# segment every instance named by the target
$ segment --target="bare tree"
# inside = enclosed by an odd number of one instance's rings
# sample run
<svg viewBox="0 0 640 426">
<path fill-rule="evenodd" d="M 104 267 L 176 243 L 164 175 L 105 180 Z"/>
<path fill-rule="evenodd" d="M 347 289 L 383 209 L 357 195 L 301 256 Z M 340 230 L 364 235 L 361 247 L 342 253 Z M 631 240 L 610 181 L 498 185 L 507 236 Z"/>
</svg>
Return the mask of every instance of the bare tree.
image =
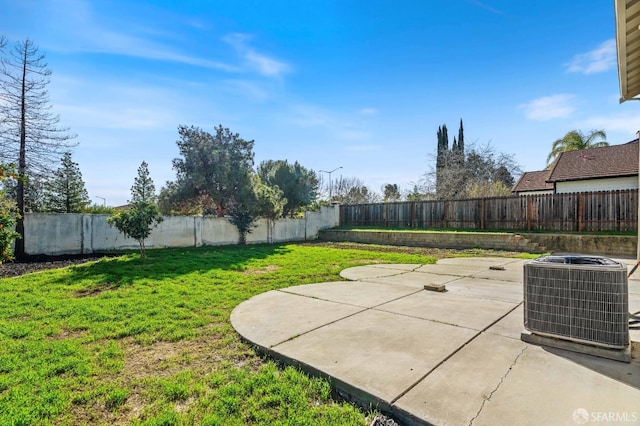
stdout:
<svg viewBox="0 0 640 426">
<path fill-rule="evenodd" d="M 32 40 L 28 39 L 16 43 L 15 47 L 2 57 L 0 64 L 0 114 L 2 127 L 0 129 L 0 161 L 16 162 L 19 178 L 16 187 L 16 200 L 21 218 L 16 222 L 16 230 L 23 238 L 16 240 L 16 257 L 24 256 L 24 238 L 25 184 L 29 177 L 45 177 L 52 171 L 51 166 L 58 164 L 63 153 L 76 144 L 70 141 L 76 136 L 70 134 L 68 128 L 59 127 L 59 116 L 52 113 L 47 87 L 51 73 L 45 60 L 45 56 L 39 52 L 37 47 Z"/>
<path fill-rule="evenodd" d="M 476 196 L 500 196 L 505 195 L 510 191 L 505 191 L 505 188 L 511 188 L 514 182 L 513 176 L 520 172 L 520 168 L 512 154 L 497 152 L 488 142 L 486 145 L 480 146 L 471 145 L 471 149 L 467 151 L 464 159 L 460 158 L 456 153 L 449 151 L 441 154 L 441 163 L 443 167 L 438 171 L 434 166 L 422 177 L 422 186 L 432 191 L 437 187 L 436 198 L 443 199 L 458 199 Z"/>
<path fill-rule="evenodd" d="M 382 201 L 380 195 L 372 191 L 357 177 L 346 177 L 340 176 L 340 178 L 333 182 L 332 194 L 333 192 L 332 200 L 345 204 L 355 204 L 374 203 Z"/>
</svg>

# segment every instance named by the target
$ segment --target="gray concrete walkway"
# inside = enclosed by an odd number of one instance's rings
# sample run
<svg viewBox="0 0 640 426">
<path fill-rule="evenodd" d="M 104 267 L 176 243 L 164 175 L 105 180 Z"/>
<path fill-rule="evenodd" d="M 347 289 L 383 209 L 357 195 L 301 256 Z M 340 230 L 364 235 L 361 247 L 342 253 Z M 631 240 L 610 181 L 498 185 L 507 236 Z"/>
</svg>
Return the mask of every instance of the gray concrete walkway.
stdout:
<svg viewBox="0 0 640 426">
<path fill-rule="evenodd" d="M 345 395 L 389 413 L 404 423 L 447 425 L 513 425 L 640 424 L 640 332 L 632 331 L 633 359 L 630 364 L 526 343 L 519 338 L 523 329 L 522 286 L 523 260 L 504 258 L 457 258 L 440 260 L 434 265 L 371 265 L 346 269 L 341 274 L 345 281 L 297 286 L 258 295 L 235 308 L 231 316 L 233 327 L 246 339 L 275 357 L 313 373 L 329 377 L 333 385 Z M 634 312 L 640 310 L 640 280 L 640 269 L 629 281 L 630 309 Z M 445 284 L 448 291 L 441 293 L 423 290 L 426 283 Z"/>
</svg>

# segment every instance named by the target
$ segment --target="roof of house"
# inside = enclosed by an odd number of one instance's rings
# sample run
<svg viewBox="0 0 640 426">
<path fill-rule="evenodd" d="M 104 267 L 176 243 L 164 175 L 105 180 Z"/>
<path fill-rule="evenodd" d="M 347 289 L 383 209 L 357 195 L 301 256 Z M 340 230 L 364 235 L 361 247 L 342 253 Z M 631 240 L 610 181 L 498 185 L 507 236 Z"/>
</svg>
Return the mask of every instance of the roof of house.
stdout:
<svg viewBox="0 0 640 426">
<path fill-rule="evenodd" d="M 637 139 L 626 144 L 572 151 L 562 152 L 554 163 L 547 178 L 547 182 L 555 182 L 616 177 L 638 175 L 639 164 L 638 141 Z"/>
<path fill-rule="evenodd" d="M 522 175 L 514 186 L 511 192 L 543 191 L 546 190 L 553 190 L 554 187 L 552 183 L 546 182 L 550 172 L 549 170 L 544 170 L 540 171 L 525 172 Z"/>
</svg>

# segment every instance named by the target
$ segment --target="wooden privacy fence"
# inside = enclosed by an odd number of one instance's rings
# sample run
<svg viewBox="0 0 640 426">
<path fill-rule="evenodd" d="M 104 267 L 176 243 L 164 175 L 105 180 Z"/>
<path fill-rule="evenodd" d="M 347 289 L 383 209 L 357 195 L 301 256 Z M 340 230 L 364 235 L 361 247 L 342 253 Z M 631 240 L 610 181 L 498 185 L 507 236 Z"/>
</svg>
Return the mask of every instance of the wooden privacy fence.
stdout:
<svg viewBox="0 0 640 426">
<path fill-rule="evenodd" d="M 366 226 L 388 228 L 439 229 L 464 229 L 522 231 L 637 231 L 638 207 L 638 190 L 591 192 L 468 199 L 456 200 L 436 200 L 370 204 L 340 205 L 340 226 Z"/>
</svg>

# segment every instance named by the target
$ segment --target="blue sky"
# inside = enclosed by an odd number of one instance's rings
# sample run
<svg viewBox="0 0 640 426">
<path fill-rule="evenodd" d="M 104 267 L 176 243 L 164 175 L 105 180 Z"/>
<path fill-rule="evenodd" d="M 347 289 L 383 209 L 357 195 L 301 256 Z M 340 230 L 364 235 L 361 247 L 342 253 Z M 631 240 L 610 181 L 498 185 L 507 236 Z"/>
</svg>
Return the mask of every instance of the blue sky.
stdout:
<svg viewBox="0 0 640 426">
<path fill-rule="evenodd" d="M 571 129 L 605 129 L 611 144 L 628 143 L 640 127 L 640 103 L 620 103 L 616 63 L 613 1 L 584 0 L 578 8 L 574 0 L 367 0 L 244 1 L 0 0 L 0 31 L 11 43 L 28 37 L 36 42 L 53 72 L 49 90 L 53 109 L 78 137 L 73 157 L 79 164 L 92 201 L 115 206 L 127 202 L 139 163 L 146 161 L 158 189 L 175 176 L 170 161 L 177 156 L 177 125 L 184 124 L 211 130 L 219 123 L 255 143 L 256 164 L 267 159 L 297 161 L 314 171 L 344 167 L 332 176 L 356 176 L 377 192 L 384 183 L 395 183 L 408 191 L 432 165 L 438 126 L 446 123 L 452 138 L 463 118 L 466 144 L 491 145 L 496 151 L 513 155 L 524 171 L 544 169 L 551 143 Z"/>
</svg>

